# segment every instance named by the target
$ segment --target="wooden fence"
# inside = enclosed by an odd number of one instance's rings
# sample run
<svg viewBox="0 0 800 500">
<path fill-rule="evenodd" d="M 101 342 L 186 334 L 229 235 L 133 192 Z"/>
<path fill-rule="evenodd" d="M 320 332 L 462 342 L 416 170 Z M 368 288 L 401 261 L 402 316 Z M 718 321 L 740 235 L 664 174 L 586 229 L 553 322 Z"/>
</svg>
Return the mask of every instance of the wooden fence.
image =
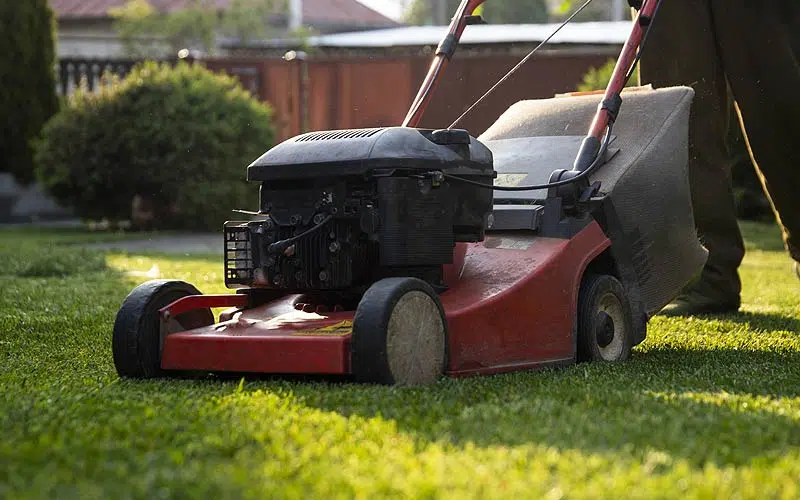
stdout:
<svg viewBox="0 0 800 500">
<path fill-rule="evenodd" d="M 361 57 L 357 58 L 333 58 L 287 62 L 281 59 L 205 61 L 210 69 L 238 76 L 244 86 L 275 108 L 280 139 L 285 139 L 308 130 L 373 127 L 400 125 L 427 71 L 430 60 L 422 57 L 374 58 Z M 553 53 L 531 61 L 471 113 L 459 126 L 479 135 L 508 107 L 519 100 L 551 97 L 557 93 L 575 90 L 589 68 L 600 66 L 610 58 L 606 53 Z M 491 55 L 452 60 L 420 126 L 434 128 L 446 127 L 519 61 L 519 57 Z"/>
<path fill-rule="evenodd" d="M 288 61 L 278 58 L 226 58 L 200 61 L 209 69 L 233 75 L 253 94 L 273 107 L 280 140 L 311 130 L 389 126 L 400 124 L 429 66 L 430 59 L 422 56 L 365 57 L 330 57 Z M 551 97 L 556 93 L 574 90 L 588 69 L 602 64 L 609 59 L 608 51 L 554 51 L 533 59 L 459 125 L 476 135 L 484 131 L 505 109 L 518 100 Z M 509 69 L 519 61 L 519 55 L 493 54 L 453 59 L 420 126 L 433 128 L 446 127 Z M 68 95 L 84 79 L 91 90 L 98 87 L 104 69 L 123 76 L 131 69 L 134 61 L 61 60 L 58 65 L 59 94 Z"/>
</svg>

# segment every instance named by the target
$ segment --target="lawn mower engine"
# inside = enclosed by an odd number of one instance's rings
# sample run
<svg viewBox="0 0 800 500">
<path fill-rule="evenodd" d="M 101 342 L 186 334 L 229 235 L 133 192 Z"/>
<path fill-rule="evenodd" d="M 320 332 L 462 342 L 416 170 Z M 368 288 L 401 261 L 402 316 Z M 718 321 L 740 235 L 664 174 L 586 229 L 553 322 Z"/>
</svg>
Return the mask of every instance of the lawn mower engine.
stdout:
<svg viewBox="0 0 800 500">
<path fill-rule="evenodd" d="M 395 127 L 362 130 L 308 133 L 280 144 L 248 166 L 248 181 L 261 182 L 259 218 L 250 222 L 232 222 L 225 225 L 227 287 L 270 288 L 284 293 L 337 294 L 339 299 L 356 301 L 370 285 L 384 278 L 398 276 L 418 278 L 443 291 L 443 265 L 452 263 L 455 242 L 482 242 L 493 199 L 492 190 L 463 183 L 446 182 L 444 173 L 491 185 L 495 177 L 491 151 L 462 130 L 429 130 Z"/>
</svg>

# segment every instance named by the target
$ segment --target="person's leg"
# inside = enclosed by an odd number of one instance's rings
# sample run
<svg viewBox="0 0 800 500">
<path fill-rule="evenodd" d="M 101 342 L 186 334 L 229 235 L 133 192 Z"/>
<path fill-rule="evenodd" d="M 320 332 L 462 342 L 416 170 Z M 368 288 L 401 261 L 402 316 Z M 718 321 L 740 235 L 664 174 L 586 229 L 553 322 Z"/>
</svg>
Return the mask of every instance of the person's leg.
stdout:
<svg viewBox="0 0 800 500">
<path fill-rule="evenodd" d="M 795 0 L 767 0 L 760 2 L 745 0 L 712 0 L 714 18 L 719 41 L 721 57 L 736 101 L 743 130 L 752 157 L 782 229 L 786 248 L 795 262 L 800 261 L 800 146 L 800 37 L 800 3 Z"/>
<path fill-rule="evenodd" d="M 735 311 L 739 309 L 741 286 L 738 269 L 744 255 L 744 246 L 737 221 L 731 179 L 731 160 L 726 143 L 730 115 L 727 83 L 719 54 L 711 16 L 711 7 L 707 0 L 665 0 L 660 8 L 643 52 L 640 69 L 640 82 L 658 87 L 685 85 L 695 90 L 689 129 L 689 173 L 695 221 L 701 241 L 709 251 L 709 258 L 698 281 L 686 289 L 665 311 L 674 314 Z"/>
</svg>

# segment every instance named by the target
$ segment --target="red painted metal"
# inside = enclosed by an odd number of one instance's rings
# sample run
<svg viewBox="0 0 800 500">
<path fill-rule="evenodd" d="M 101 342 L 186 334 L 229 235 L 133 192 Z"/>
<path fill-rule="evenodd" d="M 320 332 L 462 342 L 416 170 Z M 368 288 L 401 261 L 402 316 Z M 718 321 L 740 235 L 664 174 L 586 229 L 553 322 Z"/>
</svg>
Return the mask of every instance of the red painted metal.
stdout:
<svg viewBox="0 0 800 500">
<path fill-rule="evenodd" d="M 252 373 L 337 375 L 350 373 L 349 360 L 349 337 L 308 337 L 276 334 L 272 335 L 196 334 L 180 333 L 168 336 L 162 356 L 162 367 L 169 370 Z"/>
<path fill-rule="evenodd" d="M 580 280 L 587 265 L 609 246 L 610 242 L 597 224 L 593 222 L 570 240 L 508 234 L 490 234 L 484 242 L 475 244 L 458 244 L 453 265 L 447 266 L 446 279 L 451 288 L 440 296 L 448 319 L 450 356 L 447 368 L 448 375 L 455 376 L 496 373 L 573 362 L 575 353 L 574 325 Z M 350 374 L 349 357 L 350 327 L 354 312 L 321 313 L 296 311 L 291 296 L 264 306 L 235 313 L 232 319 L 208 327 L 169 335 L 165 340 L 161 367 L 172 370 L 187 370 L 282 373 Z"/>
<path fill-rule="evenodd" d="M 169 335 L 165 340 L 162 356 L 162 367 L 169 370 L 291 374 L 345 374 L 350 372 L 349 361 L 349 333 L 333 327 L 344 322 L 352 322 L 353 313 L 339 313 L 322 316 L 312 313 L 297 311 L 286 312 L 286 305 L 277 308 L 273 305 L 244 311 L 229 321 L 198 329 Z M 322 331 L 326 328 L 332 328 L 328 332 Z"/>
<path fill-rule="evenodd" d="M 158 310 L 163 320 L 189 311 L 207 308 L 230 307 L 245 307 L 248 303 L 248 296 L 239 294 L 226 294 L 222 295 L 197 295 L 184 297 Z"/>
<path fill-rule="evenodd" d="M 447 373 L 454 376 L 496 373 L 530 368 L 546 364 L 574 362 L 575 352 L 574 330 L 579 286 L 584 271 L 590 262 L 611 245 L 598 224 L 594 222 L 569 240 L 545 238 L 530 236 L 527 241 L 518 236 L 488 235 L 486 241 L 471 248 L 467 255 L 464 273 L 457 285 L 440 297 L 447 314 L 450 333 L 450 355 Z"/>
</svg>

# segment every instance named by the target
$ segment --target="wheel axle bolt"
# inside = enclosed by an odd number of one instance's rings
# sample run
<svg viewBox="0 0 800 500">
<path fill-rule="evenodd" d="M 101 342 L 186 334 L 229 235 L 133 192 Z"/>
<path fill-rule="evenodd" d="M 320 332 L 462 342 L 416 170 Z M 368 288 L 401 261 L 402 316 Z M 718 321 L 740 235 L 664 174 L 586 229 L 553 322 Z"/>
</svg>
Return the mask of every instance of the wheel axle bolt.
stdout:
<svg viewBox="0 0 800 500">
<path fill-rule="evenodd" d="M 613 319 L 611 316 L 604 312 L 599 312 L 596 318 L 597 323 L 595 331 L 598 345 L 603 348 L 612 343 L 615 333 L 615 327 Z"/>
</svg>

